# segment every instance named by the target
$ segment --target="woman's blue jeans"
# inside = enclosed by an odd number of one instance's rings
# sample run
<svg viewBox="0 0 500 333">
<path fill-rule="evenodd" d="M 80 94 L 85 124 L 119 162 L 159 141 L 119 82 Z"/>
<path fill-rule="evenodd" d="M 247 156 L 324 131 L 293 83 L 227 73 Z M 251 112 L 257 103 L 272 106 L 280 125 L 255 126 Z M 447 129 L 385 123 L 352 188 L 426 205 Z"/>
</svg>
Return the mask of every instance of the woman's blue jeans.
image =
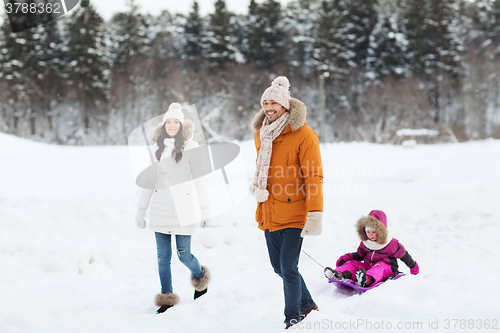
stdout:
<svg viewBox="0 0 500 333">
<path fill-rule="evenodd" d="M 285 302 L 285 325 L 294 324 L 300 321 L 300 309 L 307 310 L 313 307 L 314 303 L 302 277 L 298 270 L 298 263 L 303 239 L 300 235 L 302 230 L 297 228 L 288 228 L 271 232 L 268 230 L 264 231 L 271 264 L 275 272 L 282 278 L 283 282 Z"/>
<path fill-rule="evenodd" d="M 173 291 L 172 283 L 171 264 L 172 250 L 171 241 L 172 235 L 155 232 L 157 251 L 158 267 L 161 285 L 161 293 L 172 293 Z M 176 239 L 177 255 L 179 259 L 191 272 L 195 278 L 201 278 L 204 272 L 195 256 L 191 252 L 191 235 L 175 235 Z"/>
</svg>

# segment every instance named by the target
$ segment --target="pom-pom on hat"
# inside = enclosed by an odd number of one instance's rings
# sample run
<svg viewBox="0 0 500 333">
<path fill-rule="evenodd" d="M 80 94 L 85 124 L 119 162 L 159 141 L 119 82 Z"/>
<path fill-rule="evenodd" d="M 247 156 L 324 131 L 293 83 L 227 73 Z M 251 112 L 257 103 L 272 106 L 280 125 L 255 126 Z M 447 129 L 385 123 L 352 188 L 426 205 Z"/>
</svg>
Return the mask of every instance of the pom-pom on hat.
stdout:
<svg viewBox="0 0 500 333">
<path fill-rule="evenodd" d="M 174 119 L 178 119 L 183 125 L 184 123 L 184 115 L 182 111 L 182 106 L 178 103 L 172 103 L 169 107 L 168 111 L 167 111 L 163 117 L 163 122 L 164 124 L 167 119 L 173 118 Z"/>
<path fill-rule="evenodd" d="M 289 80 L 284 76 L 280 76 L 273 80 L 271 87 L 267 88 L 261 98 L 260 104 L 262 107 L 265 100 L 271 100 L 275 101 L 284 107 L 288 110 L 290 109 L 290 102 L 291 98 L 289 90 L 289 85 L 290 87 Z"/>
</svg>

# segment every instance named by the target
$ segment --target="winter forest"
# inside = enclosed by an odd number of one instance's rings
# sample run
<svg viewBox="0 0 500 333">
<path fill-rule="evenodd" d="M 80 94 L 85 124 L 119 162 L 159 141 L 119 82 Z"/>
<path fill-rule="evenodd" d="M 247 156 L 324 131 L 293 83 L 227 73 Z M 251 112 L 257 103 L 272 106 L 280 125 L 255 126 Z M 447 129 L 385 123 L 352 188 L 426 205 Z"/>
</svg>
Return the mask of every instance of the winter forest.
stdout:
<svg viewBox="0 0 500 333">
<path fill-rule="evenodd" d="M 295 0 L 284 6 L 275 0 L 249 1 L 247 14 L 237 15 L 228 11 L 224 0 L 215 0 L 212 15 L 201 16 L 196 1 L 188 15 L 165 12 L 154 15 L 140 14 L 134 1 L 107 22 L 102 18 L 89 0 L 83 0 L 70 14 L 45 25 L 13 34 L 6 16 L 0 33 L 0 131 L 40 141 L 77 145 L 125 144 L 131 131 L 145 121 L 165 112 L 170 103 L 195 104 L 208 140 L 244 140 L 253 137 L 248 123 L 259 109 L 260 96 L 276 76 L 285 75 L 290 79 L 292 96 L 301 99 L 308 107 L 308 124 L 319 133 L 321 125 L 321 105 L 320 80 L 324 82 L 326 121 L 326 141 L 366 141 L 380 143 L 395 143 L 397 130 L 405 128 L 422 128 L 438 130 L 440 134 L 435 140 L 442 142 L 500 137 L 500 0 Z"/>
</svg>

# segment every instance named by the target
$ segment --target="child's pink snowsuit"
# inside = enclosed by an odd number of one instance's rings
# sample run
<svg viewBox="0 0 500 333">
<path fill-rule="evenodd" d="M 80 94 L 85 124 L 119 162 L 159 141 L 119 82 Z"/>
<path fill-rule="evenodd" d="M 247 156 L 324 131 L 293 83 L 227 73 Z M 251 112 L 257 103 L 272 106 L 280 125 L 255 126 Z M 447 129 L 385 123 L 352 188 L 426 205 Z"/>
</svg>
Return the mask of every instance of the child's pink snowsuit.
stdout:
<svg viewBox="0 0 500 333">
<path fill-rule="evenodd" d="M 357 225 L 358 234 L 362 240 L 356 252 L 352 253 L 352 259 L 338 266 L 335 270 L 343 274 L 344 278 L 349 278 L 356 281 L 355 273 L 360 268 L 364 268 L 367 274 L 373 278 L 373 284 L 380 282 L 385 280 L 397 272 L 398 268 L 397 259 L 401 259 L 408 267 L 413 268 L 416 264 L 404 247 L 396 238 L 388 239 L 387 220 L 385 213 L 381 211 L 372 211 L 369 215 L 358 220 Z M 366 225 L 376 230 L 377 234 L 377 242 L 369 241 L 365 231 Z"/>
</svg>

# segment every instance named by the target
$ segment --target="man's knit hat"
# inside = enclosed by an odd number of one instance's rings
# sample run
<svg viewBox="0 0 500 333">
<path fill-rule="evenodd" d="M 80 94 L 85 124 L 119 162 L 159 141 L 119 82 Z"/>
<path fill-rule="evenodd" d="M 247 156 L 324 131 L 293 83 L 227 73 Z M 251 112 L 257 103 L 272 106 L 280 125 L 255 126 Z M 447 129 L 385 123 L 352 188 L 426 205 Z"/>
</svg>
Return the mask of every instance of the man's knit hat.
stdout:
<svg viewBox="0 0 500 333">
<path fill-rule="evenodd" d="M 291 98 L 289 90 L 290 85 L 288 79 L 284 76 L 279 76 L 273 81 L 271 87 L 267 88 L 261 98 L 260 104 L 262 107 L 265 100 L 272 100 L 278 103 L 284 107 L 288 110 L 290 109 L 290 102 Z"/>
<path fill-rule="evenodd" d="M 163 122 L 164 124 L 167 119 L 173 118 L 174 119 L 178 119 L 183 125 L 184 123 L 184 115 L 182 111 L 182 107 L 180 104 L 176 103 L 172 103 L 169 107 L 168 111 L 167 111 L 163 117 Z"/>
</svg>

